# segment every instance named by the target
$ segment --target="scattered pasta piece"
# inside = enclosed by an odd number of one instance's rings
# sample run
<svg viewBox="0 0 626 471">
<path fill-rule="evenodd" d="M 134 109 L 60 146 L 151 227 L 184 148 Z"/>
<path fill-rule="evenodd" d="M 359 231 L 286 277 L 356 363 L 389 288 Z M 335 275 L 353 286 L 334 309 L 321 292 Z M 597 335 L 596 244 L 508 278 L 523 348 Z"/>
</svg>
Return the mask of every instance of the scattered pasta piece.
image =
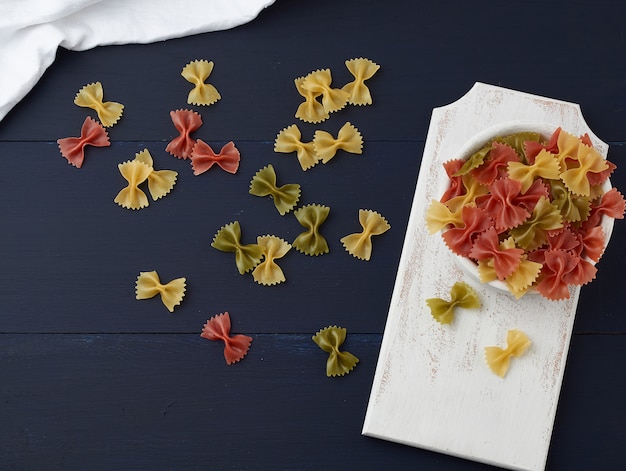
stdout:
<svg viewBox="0 0 626 471">
<path fill-rule="evenodd" d="M 288 184 L 278 187 L 276 185 L 276 174 L 272 165 L 268 164 L 267 166 L 259 170 L 254 176 L 250 183 L 250 188 L 249 193 L 253 195 L 263 197 L 268 195 L 272 197 L 276 208 L 282 216 L 292 210 L 300 199 L 301 191 L 299 184 Z"/>
<path fill-rule="evenodd" d="M 191 154 L 192 167 L 194 175 L 199 175 L 207 171 L 215 164 L 216 164 L 228 173 L 235 174 L 239 167 L 240 157 L 240 153 L 232 141 L 224 145 L 217 155 L 210 146 L 198 138 Z"/>
<path fill-rule="evenodd" d="M 272 235 L 266 235 L 257 237 L 257 243 L 264 249 L 264 260 L 253 270 L 252 274 L 255 282 L 264 285 L 273 285 L 284 282 L 286 280 L 282 269 L 276 264 L 275 260 L 283 257 L 291 248 L 291 244 L 280 238 Z"/>
<path fill-rule="evenodd" d="M 186 65 L 180 74 L 189 82 L 194 84 L 194 88 L 189 92 L 187 100 L 188 104 L 201 105 L 211 105 L 222 98 L 216 88 L 212 84 L 203 83 L 209 78 L 215 64 L 211 61 L 203 60 L 195 60 Z"/>
<path fill-rule="evenodd" d="M 345 85 L 342 89 L 349 94 L 348 102 L 353 105 L 368 105 L 372 104 L 372 99 L 370 91 L 364 82 L 369 79 L 379 70 L 380 66 L 369 59 L 361 58 L 350 59 L 344 62 L 350 72 L 355 78 L 355 80 Z"/>
<path fill-rule="evenodd" d="M 476 309 L 480 308 L 481 304 L 477 294 L 466 282 L 456 282 L 452 287 L 450 291 L 450 302 L 440 298 L 430 298 L 425 300 L 430 309 L 433 317 L 436 321 L 442 324 L 450 324 L 454 318 L 454 311 L 456 307 L 467 309 Z"/>
<path fill-rule="evenodd" d="M 128 182 L 128 186 L 122 189 L 115 198 L 114 201 L 121 206 L 128 209 L 140 209 L 148 206 L 149 203 L 146 194 L 137 186 L 146 180 L 152 171 L 152 168 L 139 160 L 132 160 L 117 165 L 121 174 Z"/>
<path fill-rule="evenodd" d="M 298 127 L 294 124 L 280 131 L 275 140 L 274 152 L 289 153 L 296 152 L 298 160 L 301 166 L 302 170 L 306 171 L 316 165 L 319 161 L 319 159 L 315 152 L 313 141 L 305 143 L 301 142 L 301 133 Z"/>
<path fill-rule="evenodd" d="M 319 232 L 319 228 L 327 218 L 330 211 L 330 207 L 316 204 L 309 204 L 298 209 L 293 213 L 300 224 L 308 230 L 298 235 L 293 243 L 293 247 L 302 253 L 313 256 L 324 254 L 329 252 L 329 248 L 326 240 Z"/>
<path fill-rule="evenodd" d="M 336 326 L 329 326 L 322 329 L 315 334 L 312 339 L 321 349 L 329 354 L 326 365 L 326 373 L 328 377 L 342 376 L 350 372 L 360 360 L 356 356 L 346 351 L 340 351 L 339 348 L 344 342 L 346 338 L 347 329 Z"/>
<path fill-rule="evenodd" d="M 385 218 L 380 214 L 371 210 L 359 209 L 359 222 L 363 228 L 363 232 L 347 235 L 340 240 L 347 251 L 355 257 L 359 259 L 369 261 L 371 257 L 372 249 L 371 237 L 375 235 L 379 235 L 389 230 L 391 227 Z"/>
<path fill-rule="evenodd" d="M 257 244 L 249 244 L 245 245 L 240 243 L 241 235 L 241 228 L 237 220 L 222 227 L 215 235 L 211 246 L 223 252 L 234 252 L 238 270 L 240 274 L 246 273 L 258 265 L 263 257 L 264 251 L 263 247 Z"/>
<path fill-rule="evenodd" d="M 319 123 L 329 118 L 329 113 L 325 111 L 324 107 L 316 98 L 320 96 L 321 92 L 313 92 L 301 87 L 306 77 L 301 77 L 294 80 L 294 83 L 299 94 L 305 98 L 304 102 L 300 104 L 296 112 L 295 117 L 309 123 Z"/>
<path fill-rule="evenodd" d="M 102 124 L 106 127 L 110 127 L 116 124 L 122 115 L 124 107 L 122 104 L 115 102 L 103 102 L 103 90 L 101 82 L 95 82 L 82 87 L 76 95 L 74 101 L 75 104 L 81 107 L 86 107 L 95 110 Z"/>
<path fill-rule="evenodd" d="M 174 311 L 175 306 L 180 305 L 185 294 L 186 286 L 186 278 L 183 277 L 175 279 L 166 284 L 161 284 L 157 271 L 141 272 L 136 281 L 136 300 L 148 299 L 160 294 L 162 302 L 170 312 Z"/>
<path fill-rule="evenodd" d="M 362 154 L 363 143 L 363 139 L 357 128 L 348 121 L 340 129 L 336 139 L 328 132 L 320 130 L 315 131 L 313 141 L 315 153 L 324 164 L 331 160 L 335 155 L 338 150 L 343 150 L 350 153 L 357 154 Z"/>
<path fill-rule="evenodd" d="M 82 167 L 84 160 L 85 150 L 85 146 L 104 147 L 110 146 L 110 142 L 108 134 L 102 125 L 90 117 L 87 117 L 83 123 L 80 137 L 71 137 L 58 139 L 57 143 L 63 157 L 67 159 L 68 163 L 78 168 Z"/>
<path fill-rule="evenodd" d="M 325 69 L 312 72 L 305 77 L 301 84 L 302 88 L 314 94 L 322 94 L 322 105 L 325 112 L 330 113 L 335 112 L 343 108 L 347 105 L 350 94 L 344 90 L 331 87 L 332 78 L 330 69 Z"/>
<path fill-rule="evenodd" d="M 229 312 L 224 312 L 213 317 L 206 322 L 201 333 L 201 337 L 210 340 L 220 340 L 224 342 L 224 356 L 227 364 L 230 365 L 239 361 L 248 353 L 253 338 L 242 334 L 231 335 L 231 322 Z"/>
<path fill-rule="evenodd" d="M 157 200 L 168 194 L 173 188 L 176 182 L 178 173 L 172 170 L 154 170 L 153 161 L 152 157 L 147 149 L 145 149 L 135 155 L 135 160 L 143 163 L 150 167 L 152 170 L 148 177 L 148 188 L 153 200 Z"/>
<path fill-rule="evenodd" d="M 519 330 L 509 330 L 507 333 L 507 347 L 503 349 L 497 346 L 485 347 L 485 358 L 488 366 L 495 374 L 502 378 L 506 375 L 509 367 L 511 357 L 520 357 L 527 349 L 532 344 L 526 334 Z"/>
<path fill-rule="evenodd" d="M 189 135 L 194 131 L 198 129 L 202 124 L 202 120 L 201 115 L 191 110 L 182 109 L 174 111 L 171 111 L 170 114 L 173 124 L 179 132 L 179 136 L 170 141 L 166 147 L 166 151 L 180 159 L 186 159 L 190 157 L 196 141 Z"/>
</svg>

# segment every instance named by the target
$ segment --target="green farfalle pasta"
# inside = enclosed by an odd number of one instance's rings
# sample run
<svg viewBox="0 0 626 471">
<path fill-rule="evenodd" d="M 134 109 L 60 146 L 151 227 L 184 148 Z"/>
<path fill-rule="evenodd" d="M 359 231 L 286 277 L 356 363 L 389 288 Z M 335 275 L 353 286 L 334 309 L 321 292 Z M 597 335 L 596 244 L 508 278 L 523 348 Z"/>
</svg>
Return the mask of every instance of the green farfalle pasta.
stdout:
<svg viewBox="0 0 626 471">
<path fill-rule="evenodd" d="M 517 245 L 528 251 L 534 250 L 547 242 L 547 232 L 563 228 L 563 219 L 558 208 L 552 204 L 547 198 L 542 196 L 539 200 L 532 213 L 531 217 L 519 226 L 514 228 L 509 231 L 515 240 Z"/>
<path fill-rule="evenodd" d="M 550 181 L 550 190 L 552 198 L 552 202 L 560 211 L 564 221 L 569 222 L 575 222 L 586 221 L 589 217 L 591 206 L 590 197 L 575 195 L 569 192 L 563 182 L 559 180 Z"/>
<path fill-rule="evenodd" d="M 322 329 L 315 334 L 312 339 L 321 349 L 329 354 L 326 366 L 326 373 L 328 377 L 342 376 L 350 372 L 356 365 L 360 361 L 357 357 L 350 353 L 345 351 L 340 351 L 339 348 L 344 342 L 346 338 L 347 330 L 344 328 L 336 326 L 329 326 Z"/>
<path fill-rule="evenodd" d="M 475 309 L 480 308 L 481 304 L 477 294 L 466 282 L 456 282 L 452 287 L 450 291 L 450 301 L 439 298 L 430 298 L 425 300 L 430 309 L 433 317 L 436 321 L 442 324 L 450 324 L 454 318 L 454 311 L 456 307 L 468 309 Z"/>
<path fill-rule="evenodd" d="M 263 247 L 258 244 L 241 244 L 241 227 L 237 220 L 222 227 L 215 235 L 211 246 L 223 252 L 234 252 L 238 270 L 240 274 L 246 273 L 254 268 L 260 263 L 264 253 Z"/>
<path fill-rule="evenodd" d="M 272 165 L 268 164 L 267 166 L 259 170 L 254 176 L 250 183 L 250 188 L 249 193 L 253 195 L 262 197 L 267 196 L 271 196 L 274 201 L 275 207 L 282 216 L 292 210 L 300 199 L 301 191 L 299 184 L 288 184 L 278 187 L 276 183 L 277 179 L 275 171 Z"/>
<path fill-rule="evenodd" d="M 330 207 L 317 204 L 311 204 L 302 207 L 295 211 L 294 215 L 301 225 L 308 230 L 298 235 L 292 245 L 299 251 L 307 255 L 315 256 L 328 253 L 329 249 L 326 239 L 319 233 L 319 228 L 327 218 L 330 211 Z"/>
</svg>

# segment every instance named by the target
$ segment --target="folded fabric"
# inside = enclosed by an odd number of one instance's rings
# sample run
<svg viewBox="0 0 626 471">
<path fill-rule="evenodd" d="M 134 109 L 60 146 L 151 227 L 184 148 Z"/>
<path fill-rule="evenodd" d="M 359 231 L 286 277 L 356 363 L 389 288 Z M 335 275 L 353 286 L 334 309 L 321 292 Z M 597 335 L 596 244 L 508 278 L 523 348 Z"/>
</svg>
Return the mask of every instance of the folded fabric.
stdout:
<svg viewBox="0 0 626 471">
<path fill-rule="evenodd" d="M 262 9 L 272 4 L 274 0 L 155 0 L 22 0 L 18 2 L 3 2 L 0 24 L 0 121 L 30 91 L 54 60 L 57 48 L 61 47 L 71 50 L 85 50 L 101 45 L 147 43 L 206 32 L 232 28 L 254 19 Z"/>
</svg>

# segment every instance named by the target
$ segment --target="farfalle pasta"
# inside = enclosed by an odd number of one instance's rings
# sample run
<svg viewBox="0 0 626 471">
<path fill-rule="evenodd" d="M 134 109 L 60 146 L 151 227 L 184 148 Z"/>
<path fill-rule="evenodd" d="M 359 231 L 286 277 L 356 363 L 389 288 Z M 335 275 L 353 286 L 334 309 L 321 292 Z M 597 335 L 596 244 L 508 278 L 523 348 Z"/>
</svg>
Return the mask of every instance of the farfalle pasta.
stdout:
<svg viewBox="0 0 626 471">
<path fill-rule="evenodd" d="M 301 192 L 300 184 L 286 184 L 278 187 L 276 182 L 277 178 L 273 165 L 269 164 L 257 172 L 251 180 L 250 185 L 249 193 L 253 195 L 262 197 L 267 196 L 271 196 L 275 206 L 279 213 L 283 215 L 291 211 L 296 205 L 300 198 Z"/>
<path fill-rule="evenodd" d="M 196 60 L 187 64 L 182 70 L 181 75 L 189 82 L 194 84 L 194 88 L 189 92 L 187 100 L 188 104 L 201 105 L 207 106 L 213 104 L 222 98 L 214 86 L 205 82 L 213 71 L 214 65 L 213 61 L 201 60 Z"/>
<path fill-rule="evenodd" d="M 318 123 L 324 121 L 329 118 L 330 114 L 325 110 L 323 105 L 317 99 L 321 94 L 321 92 L 314 92 L 304 88 L 302 85 L 306 77 L 299 77 L 294 80 L 295 87 L 300 95 L 305 98 L 305 101 L 300 104 L 296 110 L 295 117 L 309 123 Z"/>
<path fill-rule="evenodd" d="M 430 309 L 432 315 L 435 320 L 442 324 L 450 324 L 454 319 L 455 308 L 476 309 L 480 308 L 481 304 L 477 294 L 474 289 L 470 287 L 467 283 L 460 281 L 454 284 L 450 290 L 450 300 L 446 300 L 441 298 L 430 298 L 426 299 L 426 303 Z"/>
<path fill-rule="evenodd" d="M 199 175 L 209 170 L 215 163 L 225 171 L 232 174 L 236 173 L 239 167 L 240 159 L 240 152 L 231 140 L 221 148 L 220 152 L 216 154 L 210 146 L 199 138 L 193 148 L 190 158 L 194 175 Z"/>
<path fill-rule="evenodd" d="M 502 378 L 506 375 L 509 369 L 510 361 L 511 357 L 521 357 L 530 346 L 531 342 L 527 335 L 519 330 L 516 329 L 507 331 L 507 345 L 505 349 L 497 346 L 493 346 L 485 347 L 485 359 L 490 370 Z"/>
<path fill-rule="evenodd" d="M 103 147 L 111 146 L 108 134 L 103 126 L 92 118 L 87 117 L 83 123 L 81 130 L 80 137 L 71 137 L 58 139 L 57 143 L 62 156 L 66 158 L 68 163 L 78 168 L 82 167 L 84 160 L 86 146 Z"/>
<path fill-rule="evenodd" d="M 440 231 L 446 244 L 453 252 L 474 262 L 481 282 L 501 281 L 517 299 L 531 290 L 551 300 L 568 299 L 570 286 L 584 285 L 594 279 L 596 272 L 594 265 L 601 257 L 606 242 L 601 223 L 603 217 L 623 218 L 626 205 L 624 198 L 617 190 L 607 188 L 608 177 L 616 166 L 594 149 L 588 136 L 576 137 L 558 128 L 545 141 L 539 133 L 524 132 L 493 138 L 465 160 L 453 159 L 443 165 L 451 183 L 441 198 L 432 202 L 426 213 L 426 223 L 430 234 Z M 606 213 L 598 208 L 603 206 L 606 201 L 611 210 Z"/>
<path fill-rule="evenodd" d="M 238 362 L 248 353 L 251 343 L 253 339 L 249 336 L 241 334 L 231 335 L 231 321 L 229 312 L 224 312 L 213 317 L 207 320 L 200 335 L 207 340 L 220 341 L 224 341 L 224 357 L 228 365 Z"/>
<path fill-rule="evenodd" d="M 147 196 L 142 189 L 138 188 L 140 184 L 147 180 L 153 169 L 149 166 L 139 160 L 133 160 L 124 162 L 117 165 L 122 176 L 129 184 L 118 193 L 114 200 L 119 205 L 127 209 L 137 210 L 148 206 L 149 204 Z"/>
<path fill-rule="evenodd" d="M 263 248 L 264 259 L 260 264 L 256 266 L 252 273 L 254 281 L 263 285 L 274 285 L 286 281 L 285 275 L 280 267 L 275 261 L 285 256 L 292 246 L 284 240 L 276 236 L 270 235 L 266 235 L 257 237 L 257 244 Z"/>
<path fill-rule="evenodd" d="M 294 211 L 294 215 L 300 224 L 307 229 L 296 237 L 292 245 L 299 251 L 307 255 L 315 256 L 327 253 L 330 251 L 326 240 L 319 231 L 320 226 L 324 223 L 328 216 L 330 211 L 330 207 L 317 204 L 309 204 Z"/>
<path fill-rule="evenodd" d="M 193 149 L 196 143 L 195 139 L 191 138 L 191 133 L 197 130 L 202 124 L 202 118 L 197 112 L 190 110 L 180 109 L 170 112 L 170 116 L 175 127 L 179 131 L 179 135 L 170 141 L 166 147 L 166 151 L 180 159 L 186 159 L 191 157 Z"/>
<path fill-rule="evenodd" d="M 342 109 L 347 105 L 350 94 L 342 89 L 331 87 L 332 77 L 330 69 L 321 69 L 309 73 L 302 81 L 301 86 L 303 89 L 315 95 L 321 95 L 323 108 L 326 113 L 332 113 Z"/>
<path fill-rule="evenodd" d="M 110 127 L 114 125 L 118 122 L 122 115 L 124 107 L 121 103 L 113 102 L 104 102 L 103 99 L 104 94 L 102 85 L 99 81 L 83 86 L 76 95 L 74 101 L 75 104 L 81 107 L 86 107 L 95 110 L 101 123 L 106 127 Z"/>
<path fill-rule="evenodd" d="M 313 335 L 312 339 L 321 349 L 329 354 L 326 365 L 326 375 L 329 377 L 343 376 L 351 371 L 359 361 L 357 357 L 346 351 L 341 351 L 340 348 L 345 341 L 348 331 L 344 328 L 336 326 L 329 326 L 322 329 Z"/>
<path fill-rule="evenodd" d="M 154 270 L 149 272 L 141 272 L 136 281 L 136 300 L 148 299 L 160 295 L 162 302 L 170 312 L 173 312 L 175 307 L 181 304 L 185 294 L 186 288 L 186 278 L 183 277 L 175 279 L 165 284 L 161 283 L 158 273 Z"/>
<path fill-rule="evenodd" d="M 324 164 L 328 163 L 336 154 L 339 149 L 349 153 L 358 154 L 362 154 L 363 143 L 363 139 L 361 134 L 356 127 L 347 121 L 340 129 L 336 138 L 326 131 L 320 130 L 315 131 L 313 142 L 315 153 Z"/>
<path fill-rule="evenodd" d="M 143 150 L 135 155 L 135 160 L 143 163 L 151 168 L 151 171 L 148 176 L 148 188 L 151 196 L 155 201 L 170 193 L 176 183 L 178 174 L 176 171 L 170 170 L 154 170 L 153 159 L 147 148 Z"/>
<path fill-rule="evenodd" d="M 365 85 L 365 81 L 369 79 L 379 70 L 380 66 L 369 59 L 361 58 L 356 58 L 345 61 L 345 64 L 350 73 L 354 76 L 354 80 L 343 86 L 342 90 L 349 94 L 348 102 L 353 105 L 368 105 L 372 104 L 372 98 L 369 88 Z"/>
<path fill-rule="evenodd" d="M 238 220 L 221 227 L 214 237 L 211 246 L 223 252 L 231 252 L 235 253 L 236 266 L 240 274 L 245 274 L 254 268 L 260 263 L 264 253 L 264 248 L 258 244 L 241 244 L 241 228 Z"/>
<path fill-rule="evenodd" d="M 391 228 L 390 224 L 387 221 L 382 215 L 375 211 L 371 210 L 359 209 L 359 222 L 363 228 L 362 232 L 348 235 L 339 240 L 350 254 L 359 259 L 369 261 L 372 253 L 372 244 L 371 240 L 372 236 L 383 234 Z"/>
<path fill-rule="evenodd" d="M 298 161 L 300 163 L 302 170 L 306 171 L 316 165 L 320 160 L 315 151 L 313 141 L 305 143 L 301 141 L 301 132 L 297 125 L 293 124 L 280 131 L 275 140 L 274 151 L 281 153 L 289 153 L 296 152 Z"/>
</svg>

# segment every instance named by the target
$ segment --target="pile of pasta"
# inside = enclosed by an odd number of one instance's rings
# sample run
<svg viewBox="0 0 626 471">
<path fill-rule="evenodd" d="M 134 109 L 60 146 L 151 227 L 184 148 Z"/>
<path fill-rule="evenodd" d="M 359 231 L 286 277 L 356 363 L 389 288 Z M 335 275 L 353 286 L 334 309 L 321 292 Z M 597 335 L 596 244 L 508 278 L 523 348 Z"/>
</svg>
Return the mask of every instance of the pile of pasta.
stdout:
<svg viewBox="0 0 626 471">
<path fill-rule="evenodd" d="M 493 139 L 466 160 L 454 159 L 443 164 L 451 184 L 439 201 L 434 200 L 428 208 L 426 222 L 431 235 L 441 230 L 445 243 L 454 254 L 474 260 L 482 283 L 498 280 L 503 281 L 517 299 L 534 289 L 549 300 L 568 299 L 570 285 L 583 285 L 596 278 L 596 266 L 605 248 L 605 235 L 601 225 L 602 217 L 623 218 L 626 204 L 623 195 L 614 188 L 605 191 L 609 176 L 617 166 L 607 160 L 594 148 L 588 135 L 577 137 L 557 127 L 546 143 L 538 133 L 523 132 Z"/>
</svg>

